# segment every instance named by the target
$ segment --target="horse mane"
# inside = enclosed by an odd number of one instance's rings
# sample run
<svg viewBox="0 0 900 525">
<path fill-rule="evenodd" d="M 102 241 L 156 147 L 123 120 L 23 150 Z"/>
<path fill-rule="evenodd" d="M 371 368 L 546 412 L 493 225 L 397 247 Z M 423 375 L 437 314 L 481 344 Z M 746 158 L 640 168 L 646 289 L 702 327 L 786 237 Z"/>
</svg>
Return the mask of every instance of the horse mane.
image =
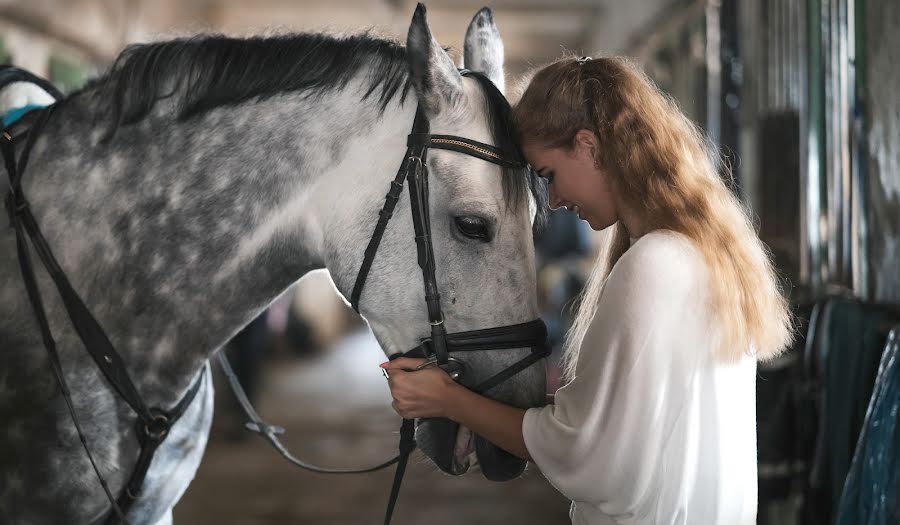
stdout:
<svg viewBox="0 0 900 525">
<path fill-rule="evenodd" d="M 397 96 L 404 102 L 411 88 L 405 47 L 393 40 L 374 36 L 369 31 L 353 35 L 338 36 L 321 33 L 298 33 L 264 37 L 234 38 L 216 34 L 205 34 L 155 43 L 130 45 L 116 58 L 106 74 L 88 83 L 80 92 L 98 90 L 111 117 L 107 137 L 111 137 L 119 127 L 135 123 L 147 117 L 159 101 L 172 98 L 176 103 L 176 118 L 183 121 L 221 106 L 242 104 L 252 99 L 259 100 L 289 92 L 301 92 L 313 96 L 342 89 L 355 77 L 364 74 L 368 84 L 362 100 L 376 96 L 380 112 Z M 510 105 L 501 92 L 482 73 L 470 72 L 468 76 L 478 81 L 485 95 L 485 105 L 496 146 L 512 155 L 511 161 L 527 164 L 514 136 Z M 502 183 L 507 203 L 518 203 L 524 191 L 529 191 L 539 204 L 536 225 L 544 223 L 543 184 L 529 167 L 524 175 L 505 167 Z"/>
<path fill-rule="evenodd" d="M 254 98 L 262 99 L 288 92 L 304 92 L 312 96 L 344 88 L 357 74 L 367 74 L 369 84 L 364 99 L 376 94 L 382 111 L 399 92 L 404 101 L 410 89 L 405 48 L 396 42 L 365 33 L 341 37 L 320 33 L 289 34 L 265 37 L 234 38 L 216 34 L 206 34 L 146 44 L 129 45 L 115 60 L 105 75 L 89 83 L 82 91 L 98 89 L 111 114 L 113 129 L 137 122 L 146 117 L 160 100 L 176 97 L 178 120 L 185 120 L 220 106 L 237 105 Z"/>
</svg>

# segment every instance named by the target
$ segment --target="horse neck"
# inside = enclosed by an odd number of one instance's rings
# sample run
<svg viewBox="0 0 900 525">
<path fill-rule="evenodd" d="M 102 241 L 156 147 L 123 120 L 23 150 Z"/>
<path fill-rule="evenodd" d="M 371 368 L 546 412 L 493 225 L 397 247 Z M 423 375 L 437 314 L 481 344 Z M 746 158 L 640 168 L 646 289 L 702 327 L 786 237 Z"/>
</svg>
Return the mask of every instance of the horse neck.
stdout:
<svg viewBox="0 0 900 525">
<path fill-rule="evenodd" d="M 179 124 L 152 115 L 141 122 L 119 129 L 110 141 L 100 145 L 77 103 L 60 108 L 58 120 L 35 147 L 25 186 L 41 228 L 63 268 L 122 356 L 152 402 L 172 404 L 209 356 L 307 271 L 325 266 L 326 253 L 342 252 L 333 248 L 372 225 L 360 224 L 355 209 L 374 212 L 401 157 L 412 110 L 390 107 L 382 117 L 350 90 L 312 99 L 284 95 L 253 104 L 219 108 Z M 397 150 L 383 159 L 375 154 Z M 86 147 L 85 138 L 92 137 L 93 147 Z"/>
</svg>

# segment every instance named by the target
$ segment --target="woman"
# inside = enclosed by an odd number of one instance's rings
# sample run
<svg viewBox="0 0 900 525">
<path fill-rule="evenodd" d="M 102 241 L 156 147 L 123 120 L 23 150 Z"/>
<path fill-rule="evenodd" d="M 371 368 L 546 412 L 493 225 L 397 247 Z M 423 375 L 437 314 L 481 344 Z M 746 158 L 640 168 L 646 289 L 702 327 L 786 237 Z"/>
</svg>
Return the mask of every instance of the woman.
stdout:
<svg viewBox="0 0 900 525">
<path fill-rule="evenodd" d="M 551 483 L 574 502 L 570 514 L 574 524 L 640 523 L 755 524 L 757 499 L 755 401 L 755 361 L 772 357 L 789 344 L 792 336 L 791 318 L 766 251 L 756 235 L 744 209 L 720 177 L 713 150 L 690 120 L 635 66 L 623 58 L 563 58 L 536 73 L 514 111 L 525 156 L 549 185 L 549 205 L 573 210 L 595 230 L 614 228 L 589 280 L 565 349 L 565 385 L 557 391 L 553 405 L 525 410 L 489 400 L 457 385 L 439 368 L 410 373 L 421 361 L 401 358 L 386 364 L 395 409 L 405 418 L 448 417 L 512 453 L 535 462 Z"/>
</svg>

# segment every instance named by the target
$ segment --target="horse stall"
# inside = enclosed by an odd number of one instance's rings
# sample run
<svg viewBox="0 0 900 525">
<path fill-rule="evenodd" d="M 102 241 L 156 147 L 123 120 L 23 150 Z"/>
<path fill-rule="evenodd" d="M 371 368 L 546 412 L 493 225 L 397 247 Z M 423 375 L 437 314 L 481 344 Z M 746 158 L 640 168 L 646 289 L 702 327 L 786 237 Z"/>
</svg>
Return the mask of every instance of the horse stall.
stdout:
<svg viewBox="0 0 900 525">
<path fill-rule="evenodd" d="M 878 416 L 883 384 L 897 384 L 890 366 L 892 332 L 900 321 L 900 268 L 897 248 L 900 218 L 898 203 L 897 132 L 898 98 L 886 88 L 896 79 L 897 27 L 900 15 L 894 3 L 842 0 L 740 2 L 698 2 L 660 21 L 654 38 L 636 44 L 634 53 L 642 58 L 650 74 L 705 128 L 731 166 L 735 189 L 756 217 L 759 233 L 772 252 L 799 321 L 799 336 L 792 349 L 777 359 L 759 366 L 757 388 L 759 505 L 758 524 L 893 523 L 899 519 L 896 485 L 897 473 L 868 463 L 877 440 L 885 457 L 897 456 L 897 423 Z M 891 430 L 887 436 L 870 430 L 885 425 Z"/>
<path fill-rule="evenodd" d="M 439 419 L 422 422 L 423 445 L 412 451 L 411 425 L 397 416 L 380 366 L 388 354 L 429 355 L 473 390 L 487 385 L 501 402 L 534 407 L 561 386 L 561 353 L 576 301 L 604 237 L 568 211 L 551 211 L 542 227 L 532 230 L 528 206 L 499 207 L 512 223 L 487 251 L 450 253 L 429 219 L 447 211 L 449 174 L 476 188 L 487 178 L 498 204 L 509 195 L 546 199 L 513 142 L 488 145 L 476 137 L 499 136 L 506 97 L 514 104 L 530 69 L 569 51 L 579 55 L 625 54 L 633 58 L 718 147 L 731 188 L 749 210 L 771 254 L 798 322 L 798 337 L 789 351 L 757 368 L 758 525 L 899 523 L 900 292 L 900 55 L 900 3 L 871 0 L 503 0 L 479 12 L 483 4 L 436 0 L 421 8 L 411 1 L 82 0 L 0 4 L 0 64 L 0 96 L 7 175 L 0 177 L 11 226 L 0 240 L 0 500 L 0 523 L 268 524 L 569 523 L 569 502 L 530 464 L 478 439 Z M 482 91 L 487 102 L 462 108 L 488 123 L 444 129 L 441 104 L 464 79 Z M 467 330 L 504 352 L 513 344 L 530 351 L 513 355 L 473 351 L 460 360 L 446 355 L 447 344 L 465 350 Z M 210 72 L 228 82 L 192 84 L 191 53 L 234 65 Z M 464 172 L 439 161 L 443 149 L 466 156 Z M 453 288 L 435 302 L 436 271 L 446 275 Z M 183 104 L 167 107 L 182 78 L 191 86 Z M 288 182 L 299 176 L 312 190 L 290 194 Z M 251 47 L 234 46 L 231 37 L 253 36 Z M 533 261 L 514 250 L 533 241 Z M 502 267 L 511 275 L 503 285 L 491 270 Z M 312 88 L 314 97 L 275 96 Z M 471 220 L 460 231 L 484 235 Z M 431 126 L 443 133 L 418 143 Z M 418 108 L 396 102 L 414 94 Z M 179 113 L 172 123 L 158 117 L 167 111 Z M 374 71 L 360 86 L 357 70 Z"/>
</svg>

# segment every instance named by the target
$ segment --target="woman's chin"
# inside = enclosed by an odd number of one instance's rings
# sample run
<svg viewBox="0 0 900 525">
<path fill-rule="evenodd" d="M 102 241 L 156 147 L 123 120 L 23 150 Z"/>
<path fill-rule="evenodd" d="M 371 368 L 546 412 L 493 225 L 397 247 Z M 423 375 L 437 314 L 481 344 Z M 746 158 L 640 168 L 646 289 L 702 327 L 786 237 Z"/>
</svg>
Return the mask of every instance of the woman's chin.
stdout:
<svg viewBox="0 0 900 525">
<path fill-rule="evenodd" d="M 582 219 L 588 224 L 592 230 L 600 232 L 605 230 L 611 226 L 615 225 L 617 221 L 613 221 L 603 220 L 597 218 L 593 216 L 586 216 Z"/>
</svg>

